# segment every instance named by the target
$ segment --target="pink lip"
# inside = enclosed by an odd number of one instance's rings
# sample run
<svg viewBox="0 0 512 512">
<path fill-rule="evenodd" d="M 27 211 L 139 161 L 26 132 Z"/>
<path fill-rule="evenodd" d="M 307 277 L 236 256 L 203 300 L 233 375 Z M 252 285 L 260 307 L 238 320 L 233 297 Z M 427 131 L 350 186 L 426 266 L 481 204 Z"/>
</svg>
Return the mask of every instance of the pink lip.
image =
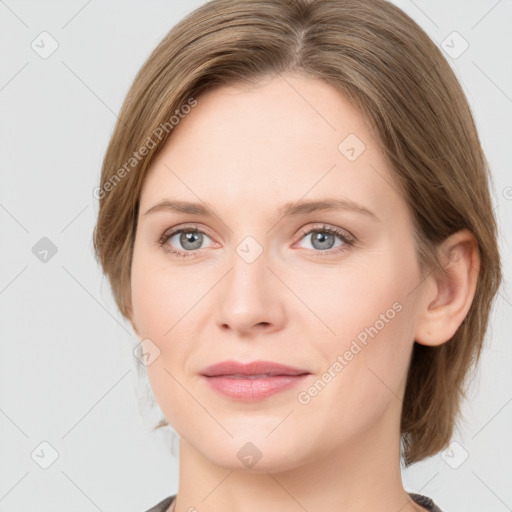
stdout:
<svg viewBox="0 0 512 512">
<path fill-rule="evenodd" d="M 289 389 L 297 385 L 311 373 L 306 370 L 267 361 L 255 361 L 248 364 L 243 364 L 236 361 L 226 361 L 210 366 L 200 373 L 213 389 L 229 397 L 245 402 L 261 400 L 281 391 Z"/>
</svg>

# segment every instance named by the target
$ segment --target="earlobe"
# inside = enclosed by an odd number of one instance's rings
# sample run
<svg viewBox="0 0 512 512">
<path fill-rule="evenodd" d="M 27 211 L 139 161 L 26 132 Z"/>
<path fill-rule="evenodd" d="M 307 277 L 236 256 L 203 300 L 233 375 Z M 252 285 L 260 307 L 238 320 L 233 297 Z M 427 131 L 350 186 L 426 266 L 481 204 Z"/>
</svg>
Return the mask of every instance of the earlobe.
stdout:
<svg viewBox="0 0 512 512">
<path fill-rule="evenodd" d="M 415 337 L 415 341 L 424 345 L 435 346 L 440 345 L 451 339 L 465 318 L 469 310 L 475 294 L 480 264 L 480 258 L 477 243 L 472 233 L 465 229 L 454 234 L 444 241 L 438 249 L 443 264 L 444 272 L 433 272 L 426 279 L 422 288 L 423 295 L 421 301 Z"/>
</svg>

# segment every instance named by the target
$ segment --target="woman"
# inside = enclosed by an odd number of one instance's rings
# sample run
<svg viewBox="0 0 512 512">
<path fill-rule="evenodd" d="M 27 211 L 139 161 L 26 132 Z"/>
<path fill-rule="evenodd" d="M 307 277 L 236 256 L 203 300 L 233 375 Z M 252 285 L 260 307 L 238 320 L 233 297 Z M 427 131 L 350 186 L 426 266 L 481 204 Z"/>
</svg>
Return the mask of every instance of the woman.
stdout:
<svg viewBox="0 0 512 512">
<path fill-rule="evenodd" d="M 260 510 L 387 511 L 440 510 L 430 498 L 403 490 L 399 463 L 411 464 L 445 449 L 453 433 L 468 371 L 478 359 L 492 303 L 502 279 L 495 223 L 488 187 L 489 172 L 467 101 L 447 61 L 421 28 L 401 10 L 383 0 L 213 0 L 188 15 L 164 38 L 140 70 L 126 98 L 104 160 L 98 196 L 101 202 L 94 240 L 98 258 L 111 283 L 117 305 L 139 337 L 152 389 L 167 421 L 180 436 L 179 491 L 156 505 L 150 511 L 243 511 Z"/>
</svg>

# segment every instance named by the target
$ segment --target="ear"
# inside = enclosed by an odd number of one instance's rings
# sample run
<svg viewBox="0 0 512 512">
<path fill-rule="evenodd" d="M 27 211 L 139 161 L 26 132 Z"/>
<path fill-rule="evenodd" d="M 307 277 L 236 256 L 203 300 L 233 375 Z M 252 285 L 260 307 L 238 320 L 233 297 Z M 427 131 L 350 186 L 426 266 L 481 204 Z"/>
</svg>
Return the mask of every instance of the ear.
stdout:
<svg viewBox="0 0 512 512">
<path fill-rule="evenodd" d="M 447 238 L 438 248 L 444 271 L 441 275 L 435 270 L 425 279 L 418 320 L 415 335 L 415 341 L 420 344 L 431 346 L 441 345 L 451 339 L 467 315 L 474 297 L 480 268 L 480 256 L 476 240 L 470 230 L 464 229 Z"/>
</svg>

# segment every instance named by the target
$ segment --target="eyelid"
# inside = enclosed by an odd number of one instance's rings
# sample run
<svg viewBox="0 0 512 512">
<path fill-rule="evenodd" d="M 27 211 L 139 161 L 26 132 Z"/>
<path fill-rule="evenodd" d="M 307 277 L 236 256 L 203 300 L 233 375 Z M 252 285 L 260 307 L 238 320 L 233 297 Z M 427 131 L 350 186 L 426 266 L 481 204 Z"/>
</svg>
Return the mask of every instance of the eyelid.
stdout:
<svg viewBox="0 0 512 512">
<path fill-rule="evenodd" d="M 334 226 L 329 225 L 325 223 L 317 223 L 317 225 L 312 227 L 311 226 L 303 228 L 301 228 L 300 233 L 301 236 L 299 240 L 304 236 L 311 233 L 316 231 L 319 232 L 326 231 L 337 235 L 348 242 L 355 242 L 356 238 L 349 232 L 345 229 Z"/>
<path fill-rule="evenodd" d="M 205 229 L 202 228 L 195 224 L 191 223 L 190 224 L 178 225 L 168 229 L 164 231 L 164 233 L 158 238 L 157 242 L 162 245 L 172 237 L 182 231 L 194 231 L 199 232 L 211 238 L 212 238 Z"/>
</svg>

